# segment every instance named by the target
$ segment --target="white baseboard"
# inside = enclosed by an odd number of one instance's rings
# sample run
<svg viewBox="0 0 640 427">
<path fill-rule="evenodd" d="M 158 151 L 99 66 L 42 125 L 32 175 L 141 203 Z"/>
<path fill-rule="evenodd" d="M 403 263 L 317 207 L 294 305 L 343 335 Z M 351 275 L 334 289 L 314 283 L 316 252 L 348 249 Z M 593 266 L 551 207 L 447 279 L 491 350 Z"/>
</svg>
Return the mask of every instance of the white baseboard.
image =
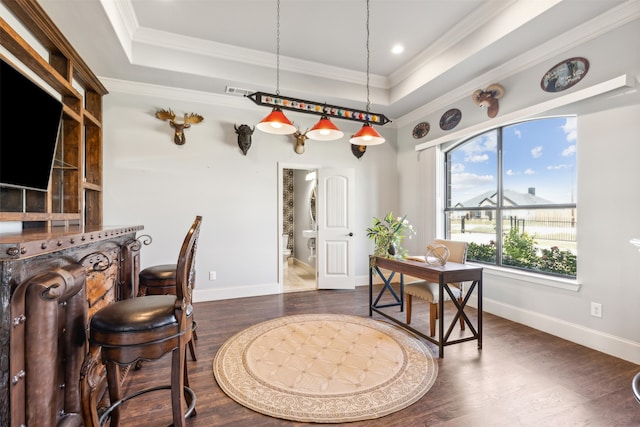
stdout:
<svg viewBox="0 0 640 427">
<path fill-rule="evenodd" d="M 258 296 L 277 294 L 281 293 L 282 289 L 278 283 L 269 283 L 249 286 L 221 288 L 203 289 L 194 289 L 193 294 L 193 302 L 201 302 L 239 298 Z"/>
<path fill-rule="evenodd" d="M 483 312 L 492 314 L 533 328 L 601 352 L 640 365 L 640 343 L 609 334 L 556 318 L 507 304 L 484 297 L 483 302 Z M 358 286 L 368 286 L 368 276 L 362 276 L 357 279 Z M 477 299 L 474 294 L 468 301 L 470 306 L 477 307 Z"/>
<path fill-rule="evenodd" d="M 640 365 L 640 343 L 609 334 L 542 314 L 506 304 L 491 299 L 483 298 L 483 311 L 536 329 L 567 340 L 628 361 Z"/>
</svg>

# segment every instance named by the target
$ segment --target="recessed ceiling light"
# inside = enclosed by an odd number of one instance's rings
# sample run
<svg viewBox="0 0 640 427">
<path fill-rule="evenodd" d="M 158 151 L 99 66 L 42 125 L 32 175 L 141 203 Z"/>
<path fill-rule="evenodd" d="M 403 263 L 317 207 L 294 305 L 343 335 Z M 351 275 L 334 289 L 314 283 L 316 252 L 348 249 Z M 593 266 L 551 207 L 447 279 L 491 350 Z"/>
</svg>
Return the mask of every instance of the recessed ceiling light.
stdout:
<svg viewBox="0 0 640 427">
<path fill-rule="evenodd" d="M 391 51 L 395 54 L 399 54 L 403 52 L 404 51 L 404 47 L 402 45 L 398 44 L 397 44 L 393 46 Z"/>
</svg>

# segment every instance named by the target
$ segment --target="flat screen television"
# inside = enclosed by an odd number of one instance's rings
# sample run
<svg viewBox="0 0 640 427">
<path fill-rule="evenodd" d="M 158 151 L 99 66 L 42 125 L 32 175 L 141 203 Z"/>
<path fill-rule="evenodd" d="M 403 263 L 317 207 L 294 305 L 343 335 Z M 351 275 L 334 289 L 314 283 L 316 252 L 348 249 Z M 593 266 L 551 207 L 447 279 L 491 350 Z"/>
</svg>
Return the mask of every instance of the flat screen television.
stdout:
<svg viewBox="0 0 640 427">
<path fill-rule="evenodd" d="M 0 185 L 42 191 L 47 191 L 51 175 L 61 121 L 63 105 L 60 101 L 12 66 L 0 57 Z"/>
</svg>

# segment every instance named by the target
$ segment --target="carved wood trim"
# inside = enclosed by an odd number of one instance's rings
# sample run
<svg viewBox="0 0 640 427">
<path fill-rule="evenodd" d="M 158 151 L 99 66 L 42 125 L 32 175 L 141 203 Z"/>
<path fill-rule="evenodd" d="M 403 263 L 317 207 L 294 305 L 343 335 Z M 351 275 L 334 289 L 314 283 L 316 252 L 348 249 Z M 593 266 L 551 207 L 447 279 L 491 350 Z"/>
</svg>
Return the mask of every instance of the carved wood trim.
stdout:
<svg viewBox="0 0 640 427">
<path fill-rule="evenodd" d="M 47 49 L 53 53 L 59 52 L 71 62 L 74 75 L 80 81 L 102 95 L 108 94 L 107 90 L 93 73 L 77 52 L 71 45 L 42 8 L 35 0 L 2 0 L 5 5 L 15 14 L 32 33 Z"/>
</svg>

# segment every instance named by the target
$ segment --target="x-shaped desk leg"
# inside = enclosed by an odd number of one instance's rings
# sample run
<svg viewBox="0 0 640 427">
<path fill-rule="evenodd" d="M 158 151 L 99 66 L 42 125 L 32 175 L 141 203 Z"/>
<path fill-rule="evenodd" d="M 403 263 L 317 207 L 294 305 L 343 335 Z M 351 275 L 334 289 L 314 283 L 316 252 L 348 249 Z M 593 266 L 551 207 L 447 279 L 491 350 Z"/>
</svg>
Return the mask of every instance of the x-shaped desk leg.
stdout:
<svg viewBox="0 0 640 427">
<path fill-rule="evenodd" d="M 396 272 L 393 270 L 387 279 L 377 266 L 373 267 L 383 281 L 384 285 L 372 306 L 376 308 L 381 308 L 395 306 L 400 305 L 400 311 L 402 312 L 404 309 L 404 275 L 400 273 L 400 297 L 396 292 L 391 285 L 391 282 Z M 394 298 L 395 302 L 387 304 L 382 305 L 378 305 L 379 301 L 387 289 Z M 374 274 L 371 271 L 370 274 Z"/>
<path fill-rule="evenodd" d="M 447 284 L 444 287 L 457 309 L 457 311 L 451 323 L 443 340 L 446 344 L 450 335 L 458 320 L 462 317 L 465 324 L 469 326 L 473 337 L 478 337 L 478 348 L 482 348 L 482 343 L 480 334 L 474 327 L 464 310 L 476 286 L 480 282 L 476 281 L 473 281 L 461 303 L 453 295 Z M 478 327 L 480 329 L 481 321 L 480 319 Z"/>
</svg>

